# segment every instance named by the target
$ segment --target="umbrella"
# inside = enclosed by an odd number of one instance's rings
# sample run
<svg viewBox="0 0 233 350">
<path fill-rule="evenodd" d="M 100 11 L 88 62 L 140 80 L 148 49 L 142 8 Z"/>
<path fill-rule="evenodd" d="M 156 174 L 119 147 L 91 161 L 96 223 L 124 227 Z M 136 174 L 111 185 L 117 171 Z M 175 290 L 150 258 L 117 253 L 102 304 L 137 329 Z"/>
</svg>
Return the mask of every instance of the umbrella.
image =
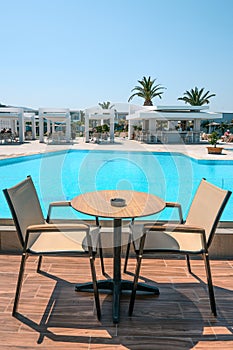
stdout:
<svg viewBox="0 0 233 350">
<path fill-rule="evenodd" d="M 208 126 L 219 126 L 221 124 L 216 122 L 212 122 L 207 125 Z"/>
</svg>

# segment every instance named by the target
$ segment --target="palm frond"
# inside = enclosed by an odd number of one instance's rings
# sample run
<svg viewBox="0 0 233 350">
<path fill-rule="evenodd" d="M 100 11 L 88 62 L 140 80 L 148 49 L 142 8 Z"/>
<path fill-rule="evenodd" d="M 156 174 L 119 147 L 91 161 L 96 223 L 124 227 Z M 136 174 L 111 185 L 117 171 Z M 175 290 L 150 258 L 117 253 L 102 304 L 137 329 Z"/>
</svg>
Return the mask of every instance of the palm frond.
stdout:
<svg viewBox="0 0 233 350">
<path fill-rule="evenodd" d="M 143 77 L 141 80 L 138 80 L 139 86 L 135 86 L 131 91 L 132 92 L 136 92 L 130 96 L 128 100 L 128 102 L 132 100 L 135 96 L 140 97 L 142 97 L 144 99 L 144 103 L 148 104 L 152 104 L 152 100 L 153 98 L 159 96 L 157 97 L 161 98 L 161 94 L 163 93 L 162 89 L 166 89 L 159 84 L 155 85 L 154 84 L 156 79 L 151 79 L 150 75 L 148 78 L 144 76 Z"/>
<path fill-rule="evenodd" d="M 179 97 L 178 100 L 182 100 L 186 103 L 190 103 L 188 104 L 193 105 L 199 106 L 204 104 L 208 104 L 210 98 L 215 96 L 215 94 L 209 94 L 209 91 L 205 92 L 205 93 L 204 92 L 204 88 L 201 88 L 199 91 L 198 87 L 193 88 L 189 91 L 187 90 L 183 95 L 183 97 Z"/>
</svg>

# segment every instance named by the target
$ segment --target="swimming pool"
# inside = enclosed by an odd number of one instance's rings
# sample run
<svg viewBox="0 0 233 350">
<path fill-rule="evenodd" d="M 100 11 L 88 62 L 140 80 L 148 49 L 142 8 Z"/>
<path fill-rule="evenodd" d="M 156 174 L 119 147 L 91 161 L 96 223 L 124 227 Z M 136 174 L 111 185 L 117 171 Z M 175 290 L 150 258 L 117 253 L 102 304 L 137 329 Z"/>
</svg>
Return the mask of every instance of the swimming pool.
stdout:
<svg viewBox="0 0 233 350">
<path fill-rule="evenodd" d="M 37 189 L 42 205 L 43 213 L 47 213 L 48 206 L 51 201 L 70 199 L 79 194 L 91 191 L 106 189 L 129 189 L 152 193 L 168 201 L 181 202 L 185 218 L 193 196 L 200 181 L 203 177 L 220 187 L 233 191 L 233 161 L 196 160 L 179 153 L 157 152 L 95 151 L 76 150 L 69 150 L 15 158 L 0 160 L 0 181 L 1 185 L 0 198 L 0 218 L 10 218 L 11 216 L 1 189 L 9 187 L 24 179 L 27 175 L 31 175 Z M 220 220 L 225 221 L 233 221 L 232 209 L 233 205 L 233 198 L 231 198 Z M 168 209 L 152 218 L 166 219 L 177 218 L 177 212 Z M 62 215 L 73 218 L 78 216 L 70 209 L 62 210 Z M 89 218 L 82 214 L 77 214 L 81 218 Z M 54 217 L 59 217 L 61 213 L 56 212 Z"/>
</svg>

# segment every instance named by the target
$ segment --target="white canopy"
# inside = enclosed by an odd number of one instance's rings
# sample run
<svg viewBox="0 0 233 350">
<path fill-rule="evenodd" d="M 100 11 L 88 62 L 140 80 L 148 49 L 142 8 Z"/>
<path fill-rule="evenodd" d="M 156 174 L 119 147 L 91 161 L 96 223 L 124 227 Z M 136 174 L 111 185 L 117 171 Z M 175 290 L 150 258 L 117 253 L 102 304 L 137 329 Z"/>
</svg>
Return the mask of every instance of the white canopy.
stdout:
<svg viewBox="0 0 233 350">
<path fill-rule="evenodd" d="M 85 138 L 86 142 L 89 142 L 89 120 L 104 120 L 109 119 L 110 121 L 110 141 L 113 142 L 114 142 L 114 126 L 115 114 L 115 110 L 113 109 L 103 109 L 99 107 L 93 107 L 85 110 Z"/>
<path fill-rule="evenodd" d="M 9 119 L 12 125 L 12 131 L 15 131 L 15 122 L 18 121 L 19 129 L 19 142 L 23 143 L 24 141 L 24 115 L 23 108 L 0 107 L 0 119 Z"/>
<path fill-rule="evenodd" d="M 151 119 L 162 120 L 193 120 L 197 119 L 201 120 L 212 119 L 217 119 L 222 118 L 222 113 L 206 112 L 202 111 L 208 109 L 208 106 L 145 106 L 141 108 L 141 109 L 130 114 L 125 118 L 128 120 L 141 120 L 145 119 L 147 120 Z"/>
<path fill-rule="evenodd" d="M 70 142 L 71 136 L 71 118 L 69 109 L 48 108 L 39 108 L 39 126 L 40 142 L 44 142 L 44 124 L 43 126 L 44 119 L 47 120 L 48 130 L 50 130 L 50 123 L 52 123 L 52 128 L 54 129 L 55 122 L 64 123 L 66 127 L 65 138 L 66 136 L 66 142 Z"/>
</svg>

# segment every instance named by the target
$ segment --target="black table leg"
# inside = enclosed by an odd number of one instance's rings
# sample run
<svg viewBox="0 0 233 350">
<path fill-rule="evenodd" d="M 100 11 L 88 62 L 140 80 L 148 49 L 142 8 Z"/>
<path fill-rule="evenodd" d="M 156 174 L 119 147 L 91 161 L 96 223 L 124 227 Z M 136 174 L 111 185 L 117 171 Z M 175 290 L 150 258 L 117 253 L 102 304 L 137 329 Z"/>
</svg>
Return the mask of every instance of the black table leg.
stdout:
<svg viewBox="0 0 233 350">
<path fill-rule="evenodd" d="M 113 279 L 102 280 L 97 282 L 99 292 L 110 293 L 112 294 L 113 301 L 112 302 L 112 317 L 114 323 L 119 323 L 120 313 L 120 299 L 121 293 L 125 292 L 128 294 L 132 293 L 133 281 L 121 280 L 121 243 L 122 223 L 122 219 L 114 219 L 114 233 L 113 237 L 114 247 L 113 275 Z M 137 283 L 137 294 L 152 294 L 159 295 L 159 290 L 157 287 L 149 285 L 145 283 Z M 76 291 L 93 292 L 93 284 L 94 283 L 90 282 L 85 283 L 77 284 L 75 288 Z"/>
<path fill-rule="evenodd" d="M 113 277 L 113 301 L 112 310 L 113 320 L 114 324 L 119 322 L 120 310 L 120 306 L 121 284 L 121 234 L 122 228 L 121 230 L 122 220 L 120 219 L 114 219 L 114 234 L 113 238 L 114 246 L 114 256 Z"/>
<path fill-rule="evenodd" d="M 114 246 L 113 248 L 114 252 L 113 271 L 113 279 L 97 281 L 99 292 L 103 292 L 107 293 L 111 292 L 113 297 L 112 306 L 112 317 L 114 323 L 118 323 L 120 314 L 120 299 L 122 288 L 132 290 L 132 282 L 123 281 L 127 283 L 122 283 L 121 276 L 121 243 L 122 219 L 114 219 L 114 227 L 113 242 Z M 77 284 L 75 288 L 76 291 L 90 292 L 93 291 L 93 285 L 92 281 L 87 283 Z"/>
</svg>

